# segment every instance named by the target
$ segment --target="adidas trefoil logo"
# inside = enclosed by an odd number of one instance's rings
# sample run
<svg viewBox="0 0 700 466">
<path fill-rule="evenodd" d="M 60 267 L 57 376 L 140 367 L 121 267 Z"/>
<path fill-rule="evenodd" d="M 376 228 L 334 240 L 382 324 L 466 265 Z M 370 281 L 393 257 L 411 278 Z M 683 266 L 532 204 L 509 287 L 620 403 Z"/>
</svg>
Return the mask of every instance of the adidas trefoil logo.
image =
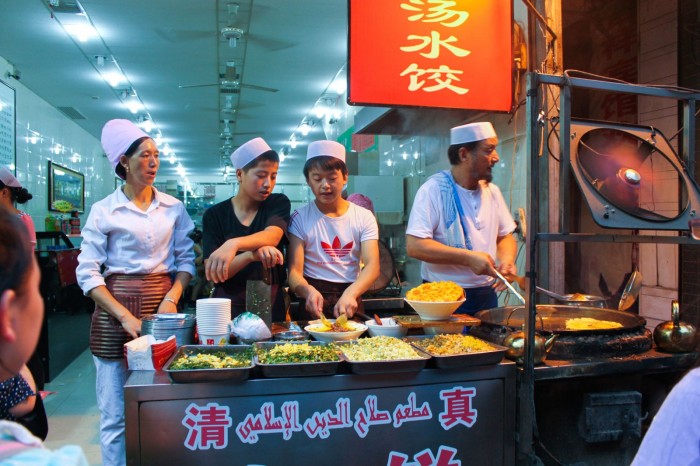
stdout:
<svg viewBox="0 0 700 466">
<path fill-rule="evenodd" d="M 321 241 L 321 246 L 324 251 L 330 256 L 336 258 L 341 258 L 347 256 L 351 252 L 354 242 L 352 241 L 345 245 L 341 247 L 341 243 L 337 236 L 336 236 L 333 241 L 332 245 Z"/>
</svg>

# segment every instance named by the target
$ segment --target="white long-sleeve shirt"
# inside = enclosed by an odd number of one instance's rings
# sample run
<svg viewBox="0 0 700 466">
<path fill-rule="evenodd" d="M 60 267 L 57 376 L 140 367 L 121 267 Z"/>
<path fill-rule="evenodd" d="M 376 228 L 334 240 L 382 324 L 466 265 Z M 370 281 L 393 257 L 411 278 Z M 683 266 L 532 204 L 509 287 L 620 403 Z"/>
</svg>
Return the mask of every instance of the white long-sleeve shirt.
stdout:
<svg viewBox="0 0 700 466">
<path fill-rule="evenodd" d="M 83 239 L 76 272 L 78 284 L 86 295 L 94 288 L 105 284 L 104 277 L 114 274 L 148 274 L 186 272 L 194 276 L 195 272 L 193 242 L 188 235 L 193 230 L 194 225 L 181 202 L 172 196 L 159 192 L 154 188 L 155 198 L 146 212 L 142 211 L 129 201 L 120 188 L 92 206 L 86 224 L 82 230 Z M 101 265 L 105 266 L 104 272 L 100 273 Z"/>
</svg>

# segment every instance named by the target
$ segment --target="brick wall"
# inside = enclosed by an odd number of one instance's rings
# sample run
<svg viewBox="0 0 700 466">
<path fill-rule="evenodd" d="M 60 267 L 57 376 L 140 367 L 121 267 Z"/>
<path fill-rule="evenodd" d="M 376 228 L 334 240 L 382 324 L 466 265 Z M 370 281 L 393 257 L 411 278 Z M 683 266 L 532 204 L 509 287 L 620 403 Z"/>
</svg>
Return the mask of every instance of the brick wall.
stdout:
<svg viewBox="0 0 700 466">
<path fill-rule="evenodd" d="M 700 6 L 697 0 L 679 0 L 678 17 L 678 41 L 679 45 L 678 58 L 678 84 L 683 87 L 695 89 L 700 89 Z M 680 307 L 682 319 L 700 327 L 700 246 L 681 246 L 680 255 Z M 700 149 L 698 145 L 700 138 L 700 126 L 696 119 L 695 136 L 696 147 L 695 152 L 696 168 L 695 179 L 700 181 L 700 166 L 697 162 L 700 158 Z"/>
</svg>

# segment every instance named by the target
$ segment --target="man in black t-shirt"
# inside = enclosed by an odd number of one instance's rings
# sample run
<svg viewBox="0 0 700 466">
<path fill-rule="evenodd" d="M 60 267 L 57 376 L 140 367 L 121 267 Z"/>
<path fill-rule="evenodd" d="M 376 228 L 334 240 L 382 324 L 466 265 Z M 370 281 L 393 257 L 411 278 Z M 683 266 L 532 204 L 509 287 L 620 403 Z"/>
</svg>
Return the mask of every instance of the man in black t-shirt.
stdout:
<svg viewBox="0 0 700 466">
<path fill-rule="evenodd" d="M 217 204 L 208 209 L 203 216 L 203 241 L 206 278 L 216 284 L 213 296 L 232 299 L 232 318 L 246 310 L 246 280 L 263 280 L 263 267 L 271 270 L 272 286 L 272 321 L 282 321 L 285 317 L 284 294 L 283 285 L 287 277 L 283 266 L 284 258 L 281 250 L 286 242 L 286 234 L 291 205 L 289 199 L 283 194 L 272 194 L 276 181 L 279 164 L 279 155 L 269 147 L 262 138 L 255 138 L 241 146 L 230 156 L 239 184 L 238 193 L 232 198 Z"/>
</svg>

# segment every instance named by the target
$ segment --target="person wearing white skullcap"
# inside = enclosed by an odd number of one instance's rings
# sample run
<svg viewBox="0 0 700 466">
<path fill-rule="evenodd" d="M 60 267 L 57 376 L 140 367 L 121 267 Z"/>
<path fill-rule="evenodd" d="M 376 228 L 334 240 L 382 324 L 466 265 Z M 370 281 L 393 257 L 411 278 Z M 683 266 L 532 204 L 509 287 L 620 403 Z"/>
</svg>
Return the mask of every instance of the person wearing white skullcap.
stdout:
<svg viewBox="0 0 700 466">
<path fill-rule="evenodd" d="M 159 151 L 154 140 L 129 120 L 117 119 L 104 124 L 101 139 L 103 149 L 117 176 L 126 182 L 107 197 L 93 204 L 82 232 L 83 239 L 76 272 L 78 283 L 84 293 L 96 302 L 90 330 L 90 347 L 96 368 L 97 401 L 100 412 L 100 439 L 103 464 L 108 465 L 125 465 L 124 399 L 123 388 L 127 374 L 123 351 L 124 343 L 139 336 L 141 329 L 141 318 L 149 314 L 177 312 L 177 304 L 195 272 L 193 242 L 188 235 L 195 228 L 181 201 L 157 190 L 153 185 L 160 165 Z"/>
<path fill-rule="evenodd" d="M 23 204 L 32 199 L 34 197 L 21 184 L 7 167 L 0 167 L 0 204 L 20 218 L 24 224 L 28 231 L 30 240 L 32 244 L 36 245 L 36 236 L 34 223 L 30 215 L 25 212 L 15 208 L 15 203 Z"/>
<path fill-rule="evenodd" d="M 209 208 L 203 215 L 203 243 L 206 278 L 216 283 L 213 296 L 231 299 L 232 318 L 246 311 L 246 281 L 263 279 L 264 272 L 268 271 L 272 286 L 272 321 L 283 321 L 285 317 L 284 292 L 283 285 L 287 279 L 283 265 L 284 259 L 280 250 L 286 242 L 286 233 L 290 215 L 291 204 L 286 195 L 272 192 L 275 186 L 279 167 L 279 156 L 262 138 L 258 137 L 245 143 L 231 154 L 231 161 L 239 186 L 236 195 Z"/>
<path fill-rule="evenodd" d="M 466 302 L 455 312 L 473 314 L 480 310 L 499 306 L 496 292 L 506 288 L 503 283 L 495 279 L 497 270 L 506 277 L 513 278 L 517 272 L 515 262 L 517 243 L 512 234 L 516 226 L 499 188 L 492 183 L 492 168 L 499 160 L 496 148 L 498 141 L 495 130 L 490 122 L 478 122 L 451 128 L 448 156 L 451 167 L 429 177 L 416 194 L 409 218 L 406 234 L 407 255 L 421 261 L 421 275 L 424 282 L 453 281 L 465 289 Z"/>
<path fill-rule="evenodd" d="M 290 289 L 300 298 L 298 319 L 318 318 L 324 315 L 332 318 L 344 314 L 351 318 L 356 311 L 363 312 L 362 296 L 371 286 L 379 275 L 378 227 L 375 217 L 370 211 L 343 199 L 342 192 L 348 178 L 344 146 L 334 141 L 323 140 L 310 143 L 307 152 L 307 160 L 303 169 L 304 176 L 315 197 L 314 201 L 296 210 L 290 219 L 288 256 Z"/>
</svg>

